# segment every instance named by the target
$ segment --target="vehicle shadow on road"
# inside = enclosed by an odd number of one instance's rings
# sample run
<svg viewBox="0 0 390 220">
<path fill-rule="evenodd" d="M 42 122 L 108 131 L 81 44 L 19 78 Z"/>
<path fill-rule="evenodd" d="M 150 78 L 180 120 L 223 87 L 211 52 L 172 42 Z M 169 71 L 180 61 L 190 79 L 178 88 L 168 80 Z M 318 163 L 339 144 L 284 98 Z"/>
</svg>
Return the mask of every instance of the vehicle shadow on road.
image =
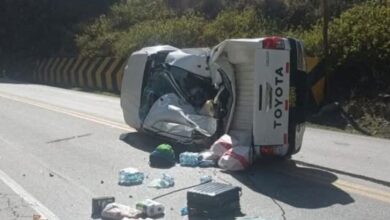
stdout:
<svg viewBox="0 0 390 220">
<path fill-rule="evenodd" d="M 254 165 L 251 169 L 241 173 L 232 173 L 231 175 L 241 182 L 243 184 L 254 191 L 267 196 L 274 200 L 275 203 L 279 201 L 298 208 L 315 209 L 327 207 L 337 204 L 346 205 L 354 202 L 354 199 L 346 192 L 331 183 L 335 182 L 338 179 L 337 176 L 329 172 L 317 169 L 297 167 L 294 161 L 260 161 Z"/>
<path fill-rule="evenodd" d="M 163 144 L 170 144 L 174 150 L 175 152 L 175 156 L 178 163 L 179 154 L 186 151 L 193 151 L 196 149 L 190 149 L 188 146 L 167 140 L 155 135 L 139 132 L 133 132 L 131 133 L 124 133 L 120 135 L 119 139 L 121 140 L 132 147 L 142 150 L 149 153 L 155 150 L 158 145 Z"/>
<path fill-rule="evenodd" d="M 145 133 L 137 132 L 132 132 L 130 133 L 124 133 L 120 135 L 119 139 L 132 147 L 148 152 L 152 152 L 156 147 L 159 144 L 163 143 L 162 140 L 156 138 L 149 135 Z"/>
</svg>

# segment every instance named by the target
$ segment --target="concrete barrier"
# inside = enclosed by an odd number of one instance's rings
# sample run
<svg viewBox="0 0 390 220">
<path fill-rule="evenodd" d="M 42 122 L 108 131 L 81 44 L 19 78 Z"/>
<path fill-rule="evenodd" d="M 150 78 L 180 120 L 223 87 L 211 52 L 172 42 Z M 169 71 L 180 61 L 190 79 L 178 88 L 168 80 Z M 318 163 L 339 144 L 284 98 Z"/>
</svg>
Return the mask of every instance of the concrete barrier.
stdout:
<svg viewBox="0 0 390 220">
<path fill-rule="evenodd" d="M 119 93 L 121 88 L 121 84 L 125 62 L 124 58 L 99 57 L 95 58 L 71 57 L 53 57 L 44 59 L 38 61 L 33 76 L 33 80 L 38 83 L 42 83 L 51 85 L 55 85 L 69 87 L 77 87 L 86 88 Z"/>
<path fill-rule="evenodd" d="M 309 83 L 312 85 L 311 90 L 312 96 L 317 105 L 321 105 L 323 103 L 325 96 L 325 88 L 326 78 L 325 73 L 321 70 L 323 69 L 318 69 L 319 64 L 321 60 L 317 57 L 307 57 L 305 58 L 306 62 L 307 71 L 309 75 Z"/>
<path fill-rule="evenodd" d="M 308 75 L 308 79 L 309 83 L 311 86 L 311 95 L 315 102 L 317 106 L 321 106 L 323 103 L 325 97 L 326 77 L 323 66 L 324 65 L 318 57 L 306 57 L 306 63 Z"/>
</svg>

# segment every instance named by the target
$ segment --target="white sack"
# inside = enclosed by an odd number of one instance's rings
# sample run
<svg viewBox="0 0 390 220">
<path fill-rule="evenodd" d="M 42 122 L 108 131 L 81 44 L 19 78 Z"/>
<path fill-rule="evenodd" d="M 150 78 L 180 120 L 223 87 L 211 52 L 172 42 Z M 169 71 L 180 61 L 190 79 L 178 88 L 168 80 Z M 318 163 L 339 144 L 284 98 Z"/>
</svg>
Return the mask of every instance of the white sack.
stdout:
<svg viewBox="0 0 390 220">
<path fill-rule="evenodd" d="M 101 214 L 102 217 L 107 219 L 114 220 L 122 220 L 126 217 L 132 218 L 137 217 L 141 214 L 140 213 L 139 211 L 128 206 L 116 203 L 110 203 L 104 208 Z"/>
<path fill-rule="evenodd" d="M 224 153 L 218 162 L 219 167 L 226 170 L 233 171 L 243 170 L 250 166 L 250 159 L 249 161 L 250 155 L 250 150 L 251 148 L 247 146 L 246 147 L 240 146 L 239 147 L 235 147 L 230 149 Z"/>
<path fill-rule="evenodd" d="M 217 158 L 221 157 L 224 153 L 230 149 L 236 144 L 237 144 L 237 141 L 229 135 L 227 134 L 223 134 L 219 139 L 214 142 L 210 148 L 210 150 L 213 154 L 214 157 Z"/>
</svg>

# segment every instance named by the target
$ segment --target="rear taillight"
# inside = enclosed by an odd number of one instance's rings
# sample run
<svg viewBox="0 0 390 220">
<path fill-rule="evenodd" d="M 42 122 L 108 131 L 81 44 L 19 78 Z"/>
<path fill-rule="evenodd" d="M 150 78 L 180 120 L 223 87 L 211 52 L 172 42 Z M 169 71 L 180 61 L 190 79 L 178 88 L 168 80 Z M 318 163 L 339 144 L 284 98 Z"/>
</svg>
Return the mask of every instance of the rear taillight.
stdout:
<svg viewBox="0 0 390 220">
<path fill-rule="evenodd" d="M 285 49 L 285 46 L 283 38 L 275 36 L 271 36 L 273 37 L 267 37 L 262 41 L 263 45 L 263 49 Z"/>
<path fill-rule="evenodd" d="M 261 155 L 265 156 L 269 156 L 274 154 L 274 150 L 272 146 L 262 146 L 261 145 L 260 150 Z"/>
</svg>

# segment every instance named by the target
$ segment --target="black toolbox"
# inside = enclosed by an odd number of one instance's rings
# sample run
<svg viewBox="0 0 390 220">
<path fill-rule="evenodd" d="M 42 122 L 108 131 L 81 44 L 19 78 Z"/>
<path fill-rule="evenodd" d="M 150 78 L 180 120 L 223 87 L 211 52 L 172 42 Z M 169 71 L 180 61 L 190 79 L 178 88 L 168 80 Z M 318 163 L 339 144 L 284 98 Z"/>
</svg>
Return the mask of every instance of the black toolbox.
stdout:
<svg viewBox="0 0 390 220">
<path fill-rule="evenodd" d="M 193 216 L 206 218 L 213 218 L 228 215 L 236 214 L 240 213 L 240 205 L 239 201 L 241 190 L 241 188 L 229 185 L 214 182 L 210 182 L 193 188 L 187 192 L 187 201 L 188 213 L 189 217 Z"/>
</svg>

